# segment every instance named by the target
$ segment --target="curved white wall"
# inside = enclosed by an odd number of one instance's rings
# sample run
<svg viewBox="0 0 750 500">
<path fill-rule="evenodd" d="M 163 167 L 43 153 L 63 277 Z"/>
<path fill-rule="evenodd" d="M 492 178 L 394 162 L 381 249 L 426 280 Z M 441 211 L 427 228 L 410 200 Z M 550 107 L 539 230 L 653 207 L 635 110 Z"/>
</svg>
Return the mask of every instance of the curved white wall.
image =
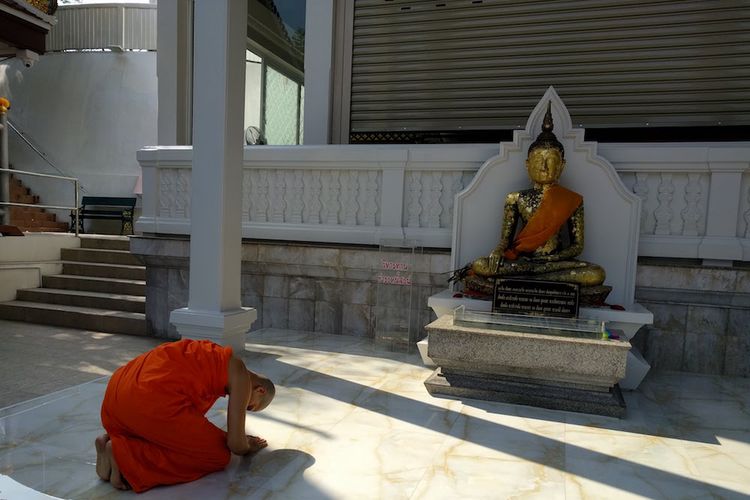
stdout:
<svg viewBox="0 0 750 500">
<path fill-rule="evenodd" d="M 10 120 L 66 175 L 79 178 L 86 194 L 112 196 L 132 196 L 140 171 L 135 152 L 143 146 L 157 144 L 157 85 L 155 52 L 95 53 L 45 53 L 32 68 L 26 68 L 14 58 L 0 65 L 0 93 L 11 100 Z M 9 161 L 16 169 L 58 174 L 35 154 L 13 131 L 9 134 Z M 72 205 L 72 184 L 23 176 L 23 181 L 41 196 L 41 204 Z"/>
</svg>

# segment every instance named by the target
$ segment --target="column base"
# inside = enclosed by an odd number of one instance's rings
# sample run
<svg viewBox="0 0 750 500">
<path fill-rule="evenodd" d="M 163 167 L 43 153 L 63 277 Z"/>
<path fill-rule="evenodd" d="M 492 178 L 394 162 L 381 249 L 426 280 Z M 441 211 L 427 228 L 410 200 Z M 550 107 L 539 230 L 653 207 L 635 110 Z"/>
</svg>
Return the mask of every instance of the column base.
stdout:
<svg viewBox="0 0 750 500">
<path fill-rule="evenodd" d="M 189 307 L 173 310 L 170 315 L 170 321 L 176 328 L 181 337 L 198 340 L 209 340 L 219 344 L 232 347 L 235 352 L 242 352 L 245 348 L 245 336 L 253 323 L 257 318 L 257 311 L 253 308 L 242 308 L 231 311 L 209 311 L 190 309 Z"/>
</svg>

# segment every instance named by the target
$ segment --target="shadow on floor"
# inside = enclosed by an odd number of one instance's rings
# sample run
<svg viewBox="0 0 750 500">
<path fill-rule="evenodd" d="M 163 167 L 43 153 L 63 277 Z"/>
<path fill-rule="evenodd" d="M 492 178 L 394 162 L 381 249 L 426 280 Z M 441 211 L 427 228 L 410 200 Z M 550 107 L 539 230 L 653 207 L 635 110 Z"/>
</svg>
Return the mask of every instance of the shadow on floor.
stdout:
<svg viewBox="0 0 750 500">
<path fill-rule="evenodd" d="M 303 372 L 302 376 L 286 381 L 286 386 L 315 391 L 324 396 L 346 402 L 341 396 L 358 392 L 368 396 L 351 404 L 369 411 L 377 412 L 413 425 L 424 426 L 423 416 L 430 411 L 447 414 L 442 420 L 451 419 L 455 421 L 447 435 L 504 453 L 512 454 L 522 459 L 597 482 L 637 495 L 648 497 L 653 494 L 652 487 L 665 492 L 676 486 L 694 491 L 697 496 L 705 495 L 723 498 L 737 497 L 738 493 L 726 488 L 632 461 L 622 457 L 609 455 L 458 412 L 436 406 L 337 377 L 276 360 L 279 365 L 274 373 Z M 647 419 L 643 427 L 633 432 L 652 434 L 683 440 L 716 443 L 716 438 L 708 431 L 689 425 L 670 427 L 666 425 L 657 429 L 647 429 Z M 520 412 L 536 419 L 548 419 L 569 423 L 579 417 L 564 413 L 525 407 Z M 581 416 L 582 425 L 590 425 L 585 421 L 597 418 L 595 425 L 602 428 L 619 430 L 628 427 L 628 421 L 600 417 Z M 501 412 L 506 405 L 466 400 L 465 404 L 493 413 Z M 506 447 L 507 442 L 525 442 L 535 445 L 528 447 L 520 446 Z M 606 466 L 606 474 L 595 465 Z M 632 481 L 633 476 L 644 479 L 641 481 Z M 540 449 L 556 451 L 540 453 Z M 455 435 L 456 429 L 465 431 Z M 298 379 L 305 383 L 294 383 Z M 311 379 L 315 382 L 311 390 Z M 476 431 L 465 432 L 470 428 Z"/>
</svg>

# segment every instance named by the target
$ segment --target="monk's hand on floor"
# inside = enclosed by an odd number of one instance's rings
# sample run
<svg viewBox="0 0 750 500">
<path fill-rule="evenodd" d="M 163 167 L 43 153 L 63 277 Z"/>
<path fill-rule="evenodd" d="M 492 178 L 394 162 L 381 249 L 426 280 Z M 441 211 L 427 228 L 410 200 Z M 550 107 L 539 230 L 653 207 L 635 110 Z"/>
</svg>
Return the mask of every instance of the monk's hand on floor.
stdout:
<svg viewBox="0 0 750 500">
<path fill-rule="evenodd" d="M 248 444 L 250 448 L 248 453 L 253 453 L 258 451 L 263 448 L 267 447 L 268 443 L 265 439 L 255 436 L 247 436 Z"/>
</svg>

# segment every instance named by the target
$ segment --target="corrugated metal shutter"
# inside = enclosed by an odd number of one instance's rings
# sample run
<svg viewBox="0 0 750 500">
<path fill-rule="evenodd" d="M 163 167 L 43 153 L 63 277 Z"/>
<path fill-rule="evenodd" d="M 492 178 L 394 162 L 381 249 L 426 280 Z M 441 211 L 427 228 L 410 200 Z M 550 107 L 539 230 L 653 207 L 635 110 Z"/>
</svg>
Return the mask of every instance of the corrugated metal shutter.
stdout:
<svg viewBox="0 0 750 500">
<path fill-rule="evenodd" d="M 744 125 L 750 121 L 750 0 L 560 0 L 355 0 L 351 95 L 351 131 L 502 129 L 524 126 L 529 112 L 549 85 L 554 85 L 577 124 L 588 128 L 611 127 Z"/>
</svg>

